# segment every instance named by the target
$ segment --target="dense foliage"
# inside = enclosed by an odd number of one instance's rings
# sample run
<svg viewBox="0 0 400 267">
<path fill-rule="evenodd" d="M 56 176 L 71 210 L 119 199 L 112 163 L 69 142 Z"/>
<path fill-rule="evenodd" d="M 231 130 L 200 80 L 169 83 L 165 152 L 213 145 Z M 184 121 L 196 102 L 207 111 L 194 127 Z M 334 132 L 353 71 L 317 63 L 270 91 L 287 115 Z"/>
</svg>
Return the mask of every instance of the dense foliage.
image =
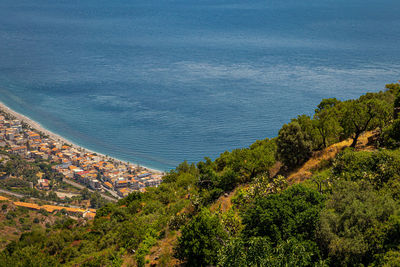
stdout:
<svg viewBox="0 0 400 267">
<path fill-rule="evenodd" d="M 217 254 L 219 250 L 223 245 L 227 235 L 222 226 L 217 215 L 212 215 L 208 209 L 203 209 L 200 213 L 193 218 L 187 225 L 182 228 L 182 235 L 179 239 L 178 250 L 178 257 L 182 259 L 187 259 L 187 263 L 191 266 L 203 266 L 212 265 L 217 262 Z"/>
<path fill-rule="evenodd" d="M 319 236 L 322 250 L 331 260 L 331 265 L 341 266 L 348 265 L 353 266 L 361 263 L 365 265 L 369 265 L 373 263 L 375 257 L 379 257 L 379 253 L 385 252 L 389 246 L 398 247 L 400 240 L 391 234 L 398 235 L 399 218 L 395 215 L 400 211 L 400 205 L 387 193 L 376 190 L 367 182 L 358 181 L 354 182 L 345 181 L 337 184 L 324 210 L 321 215 L 321 220 L 319 228 Z"/>
<path fill-rule="evenodd" d="M 280 159 L 286 166 L 291 167 L 297 166 L 304 162 L 311 156 L 312 148 L 312 143 L 310 138 L 308 134 L 304 132 L 299 123 L 295 121 L 288 124 L 285 124 L 279 132 L 277 143 L 277 151 Z"/>
<path fill-rule="evenodd" d="M 391 148 L 395 148 L 400 147 L 400 118 L 397 118 L 399 119 L 394 120 L 393 124 L 389 125 L 388 127 L 384 129 L 382 136 L 382 142 L 385 147 Z"/>
<path fill-rule="evenodd" d="M 353 140 L 351 147 L 356 147 L 360 135 L 366 131 L 378 128 L 382 129 L 386 127 L 391 127 L 392 124 L 395 96 L 400 90 L 398 86 L 388 85 L 386 92 L 372 93 L 368 93 L 355 100 L 340 101 L 335 98 L 323 99 L 315 111 L 313 119 L 306 115 L 301 115 L 294 119 L 289 124 L 285 124 L 279 132 L 277 139 L 277 157 L 289 168 L 294 168 L 305 162 L 312 155 L 312 151 L 320 149 L 347 138 L 352 138 Z M 391 128 L 387 130 L 387 139 L 391 138 L 389 142 L 396 142 L 397 134 L 396 129 Z"/>
</svg>

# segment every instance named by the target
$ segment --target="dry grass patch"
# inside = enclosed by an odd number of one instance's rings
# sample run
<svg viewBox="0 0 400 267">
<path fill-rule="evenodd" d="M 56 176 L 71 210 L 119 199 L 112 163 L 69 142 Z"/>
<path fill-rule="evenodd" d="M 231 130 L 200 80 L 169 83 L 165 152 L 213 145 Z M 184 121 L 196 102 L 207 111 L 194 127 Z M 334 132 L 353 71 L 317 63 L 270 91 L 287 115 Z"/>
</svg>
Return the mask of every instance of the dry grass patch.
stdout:
<svg viewBox="0 0 400 267">
<path fill-rule="evenodd" d="M 315 152 L 311 158 L 305 163 L 300 167 L 288 175 L 288 182 L 291 184 L 295 183 L 299 183 L 312 177 L 312 170 L 317 169 L 320 165 L 323 160 L 327 161 L 331 160 L 341 151 L 352 144 L 352 139 L 348 139 L 341 142 L 332 145 L 328 147 L 323 150 Z M 356 148 L 358 150 L 366 150 L 371 151 L 376 149 L 374 145 L 369 144 L 369 140 L 377 134 L 373 131 L 363 133 L 359 138 Z"/>
</svg>

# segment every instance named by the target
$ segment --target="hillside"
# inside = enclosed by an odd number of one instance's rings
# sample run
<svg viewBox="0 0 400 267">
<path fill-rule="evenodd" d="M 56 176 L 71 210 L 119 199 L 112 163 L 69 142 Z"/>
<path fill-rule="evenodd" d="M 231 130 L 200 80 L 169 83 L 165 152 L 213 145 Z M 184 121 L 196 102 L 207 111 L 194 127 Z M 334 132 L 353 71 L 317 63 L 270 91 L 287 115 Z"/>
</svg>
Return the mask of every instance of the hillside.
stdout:
<svg viewBox="0 0 400 267">
<path fill-rule="evenodd" d="M 198 266 L 317 266 L 395 266 L 399 264 L 400 252 L 400 135 L 400 122 L 395 111 L 400 107 L 400 84 L 389 84 L 384 91 L 366 94 L 355 100 L 340 101 L 334 98 L 322 100 L 316 109 L 313 117 L 301 115 L 282 127 L 276 138 L 257 141 L 248 148 L 239 149 L 222 153 L 215 161 L 207 158 L 195 165 L 184 162 L 165 176 L 160 186 L 156 188 L 150 188 L 144 193 L 134 192 L 115 203 L 109 203 L 97 211 L 96 219 L 84 225 L 74 222 L 49 228 L 44 232 L 34 230 L 15 243 L 7 246 L 0 256 L 0 265 L 15 266 L 168 266 L 175 265 Z"/>
<path fill-rule="evenodd" d="M 68 219 L 68 217 L 60 212 L 54 214 L 47 212 L 44 210 L 36 211 L 16 205 L 14 203 L 10 198 L 6 197 L 0 196 L 0 204 L 1 208 L 0 213 L 0 249 L 4 249 L 11 241 L 18 241 L 23 233 L 29 232 L 33 230 L 40 231 L 53 227 L 55 224 L 59 224 Z"/>
<path fill-rule="evenodd" d="M 338 153 L 342 152 L 343 150 L 351 145 L 353 139 L 349 139 L 333 144 L 323 150 L 315 152 L 312 157 L 299 167 L 291 171 L 287 175 L 288 184 L 300 183 L 312 178 L 314 171 L 325 162 L 334 160 Z M 152 247 L 147 257 L 148 263 L 146 266 L 162 266 L 164 265 L 162 261 L 166 260 L 164 255 L 173 255 L 173 249 L 177 244 L 178 237 L 180 236 L 180 232 L 174 233 L 158 241 L 156 245 Z M 234 204 L 232 200 L 239 190 L 248 190 L 249 184 L 239 186 L 229 193 L 226 193 L 218 198 L 209 208 L 211 212 L 225 213 L 232 209 Z M 370 143 L 370 138 L 376 136 L 376 132 L 372 131 L 368 131 L 361 135 L 356 148 L 357 151 L 374 151 L 378 148 L 375 145 Z M 181 263 L 179 260 L 171 256 L 167 257 L 167 266 L 175 266 Z M 278 162 L 276 163 L 275 169 L 282 165 Z M 273 173 L 278 173 L 276 169 Z"/>
<path fill-rule="evenodd" d="M 353 140 L 352 139 L 349 139 L 333 144 L 326 148 L 322 150 L 315 152 L 310 159 L 309 159 L 303 164 L 287 175 L 288 182 L 291 184 L 301 182 L 312 177 L 312 172 L 325 162 L 333 160 L 339 152 L 350 146 Z M 376 146 L 370 144 L 369 141 L 370 138 L 376 136 L 377 132 L 369 131 L 362 134 L 359 138 L 358 145 L 354 148 L 358 151 L 372 151 L 376 149 Z"/>
</svg>

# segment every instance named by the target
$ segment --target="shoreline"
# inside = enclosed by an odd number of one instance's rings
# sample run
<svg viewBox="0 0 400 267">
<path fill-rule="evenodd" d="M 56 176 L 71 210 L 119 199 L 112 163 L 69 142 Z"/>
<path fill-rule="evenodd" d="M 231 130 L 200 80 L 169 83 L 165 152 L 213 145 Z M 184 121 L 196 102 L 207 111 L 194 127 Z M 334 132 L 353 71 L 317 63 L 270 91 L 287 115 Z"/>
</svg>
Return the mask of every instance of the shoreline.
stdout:
<svg viewBox="0 0 400 267">
<path fill-rule="evenodd" d="M 152 172 L 159 174 L 166 173 L 163 171 L 147 167 L 133 162 L 129 162 L 115 158 L 93 150 L 86 148 L 75 143 L 62 136 L 51 131 L 42 126 L 40 123 L 12 109 L 5 104 L 0 100 L 0 110 L 14 117 L 22 122 L 27 124 L 28 126 L 37 131 L 46 135 L 51 139 L 61 142 L 65 143 L 76 149 L 81 150 L 85 152 L 94 153 L 104 158 L 109 158 L 120 163 L 130 165 L 137 165 Z"/>
</svg>

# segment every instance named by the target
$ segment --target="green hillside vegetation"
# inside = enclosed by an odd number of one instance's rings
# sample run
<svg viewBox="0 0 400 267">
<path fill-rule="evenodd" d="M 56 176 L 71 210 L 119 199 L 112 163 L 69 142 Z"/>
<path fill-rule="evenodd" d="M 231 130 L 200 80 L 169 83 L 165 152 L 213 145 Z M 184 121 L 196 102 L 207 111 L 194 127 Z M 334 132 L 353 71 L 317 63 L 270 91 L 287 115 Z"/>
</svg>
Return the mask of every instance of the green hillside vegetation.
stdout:
<svg viewBox="0 0 400 267">
<path fill-rule="evenodd" d="M 0 254 L 0 266 L 130 266 L 144 266 L 148 264 L 167 266 L 174 264 L 195 266 L 400 266 L 400 152 L 399 119 L 395 119 L 395 109 L 400 103 L 400 84 L 386 85 L 386 90 L 378 93 L 368 93 L 355 100 L 340 101 L 336 99 L 325 99 L 317 106 L 314 116 L 301 115 L 282 127 L 276 138 L 257 141 L 248 148 L 239 149 L 223 153 L 214 161 L 208 158 L 196 164 L 183 163 L 166 175 L 162 184 L 157 188 L 148 188 L 145 193 L 133 193 L 116 203 L 110 203 L 98 210 L 95 220 L 85 226 L 70 222 L 42 231 L 33 231 L 21 237 L 19 241 L 10 243 Z M 305 162 L 314 154 L 330 145 L 349 138 L 353 139 L 351 145 L 338 154 L 333 160 L 325 162 L 313 171 L 312 178 L 300 184 L 290 184 L 285 177 Z M 377 133 L 372 140 L 375 151 L 363 151 L 358 149 L 357 144 L 361 133 L 375 129 Z M 231 200 L 233 204 L 226 210 L 219 209 L 211 211 L 209 207 L 228 194 L 234 195 Z M 152 249 L 161 243 L 174 249 L 164 250 L 154 258 Z M 166 240 L 172 240 L 167 244 L 162 242 Z"/>
<path fill-rule="evenodd" d="M 38 231 L 43 231 L 47 228 L 57 225 L 61 225 L 67 220 L 69 220 L 68 216 L 64 215 L 60 212 L 56 214 L 50 214 L 44 210 L 38 211 L 33 211 L 23 207 L 18 207 L 8 201 L 0 201 L 0 248 L 3 249 L 12 241 L 17 241 L 24 233 L 29 232 L 33 230 Z"/>
</svg>

